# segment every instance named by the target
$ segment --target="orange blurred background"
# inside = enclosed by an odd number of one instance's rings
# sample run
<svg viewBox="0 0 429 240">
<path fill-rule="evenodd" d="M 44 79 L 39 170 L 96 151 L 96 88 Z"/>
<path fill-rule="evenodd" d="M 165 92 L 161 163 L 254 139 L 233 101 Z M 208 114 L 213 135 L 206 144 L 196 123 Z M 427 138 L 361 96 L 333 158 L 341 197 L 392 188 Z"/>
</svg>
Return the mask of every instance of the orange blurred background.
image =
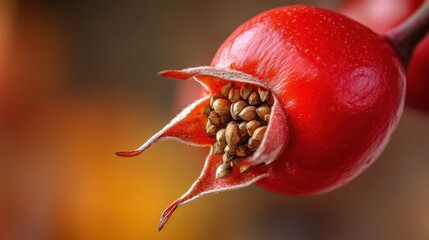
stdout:
<svg viewBox="0 0 429 240">
<path fill-rule="evenodd" d="M 89 239 L 224 239 L 228 240 L 287 239 L 429 239 L 429 147 L 429 115 L 407 108 L 393 139 L 380 159 L 362 175 L 346 186 L 330 193 L 312 197 L 290 197 L 273 194 L 253 186 L 245 189 L 206 197 L 179 208 L 164 230 L 159 234 L 156 229 L 160 214 L 173 201 L 186 191 L 199 174 L 206 151 L 174 142 L 162 142 L 135 159 L 121 159 L 112 154 L 118 150 L 127 150 L 138 146 L 171 119 L 192 97 L 184 100 L 177 97 L 184 88 L 179 91 L 177 82 L 160 78 L 155 73 L 164 69 L 208 65 L 219 45 L 238 25 L 261 11 L 274 7 L 296 3 L 299 1 L 220 0 L 214 1 L 183 0 L 179 1 L 95 1 L 25 1 L 1 0 L 0 5 L 0 240 Z M 299 2 L 335 9 L 340 1 L 308 1 Z"/>
</svg>

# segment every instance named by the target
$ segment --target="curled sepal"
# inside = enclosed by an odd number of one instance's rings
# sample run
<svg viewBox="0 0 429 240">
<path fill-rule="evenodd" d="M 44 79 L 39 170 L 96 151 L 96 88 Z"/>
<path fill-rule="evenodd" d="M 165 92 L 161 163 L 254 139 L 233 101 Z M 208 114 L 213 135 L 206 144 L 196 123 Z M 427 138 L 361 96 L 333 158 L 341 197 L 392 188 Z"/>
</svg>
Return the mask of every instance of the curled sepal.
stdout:
<svg viewBox="0 0 429 240">
<path fill-rule="evenodd" d="M 208 137 L 205 131 L 206 119 L 203 115 L 207 105 L 209 105 L 209 97 L 205 97 L 193 103 L 186 108 L 179 114 L 167 125 L 160 131 L 153 136 L 140 147 L 137 150 L 116 152 L 117 156 L 128 157 L 137 156 L 148 148 L 153 144 L 159 141 L 169 139 L 174 139 L 191 145 L 202 146 L 212 145 L 215 139 Z"/>
<path fill-rule="evenodd" d="M 286 115 L 278 102 L 279 101 L 275 101 L 272 108 L 268 125 L 267 130 L 263 139 L 260 145 L 253 155 L 249 158 L 244 159 L 239 162 L 239 167 L 240 171 L 246 171 L 250 167 L 263 163 L 267 165 L 278 158 L 280 154 L 284 151 L 288 142 L 288 132 L 287 119 Z"/>
<path fill-rule="evenodd" d="M 214 155 L 210 154 L 206 159 L 204 167 L 200 176 L 187 192 L 181 197 L 175 201 L 168 207 L 166 208 L 161 216 L 160 221 L 158 226 L 158 230 L 161 230 L 169 219 L 178 206 L 182 205 L 198 198 L 206 194 L 219 192 L 237 189 L 249 186 L 250 185 L 263 178 L 268 176 L 266 165 L 262 165 L 253 167 L 246 172 L 240 173 L 237 168 L 233 168 L 231 174 L 223 178 L 216 178 L 216 169 L 222 162 L 222 154 L 216 154 Z"/>
<path fill-rule="evenodd" d="M 237 71 L 231 69 L 214 67 L 206 66 L 198 67 L 188 68 L 180 70 L 166 70 L 159 73 L 161 76 L 181 80 L 186 80 L 192 77 L 198 82 L 202 85 L 210 92 L 220 92 L 220 89 L 226 84 L 231 81 L 241 83 L 250 83 L 250 84 L 266 88 L 257 78 L 251 75 L 247 74 L 243 72 Z"/>
</svg>

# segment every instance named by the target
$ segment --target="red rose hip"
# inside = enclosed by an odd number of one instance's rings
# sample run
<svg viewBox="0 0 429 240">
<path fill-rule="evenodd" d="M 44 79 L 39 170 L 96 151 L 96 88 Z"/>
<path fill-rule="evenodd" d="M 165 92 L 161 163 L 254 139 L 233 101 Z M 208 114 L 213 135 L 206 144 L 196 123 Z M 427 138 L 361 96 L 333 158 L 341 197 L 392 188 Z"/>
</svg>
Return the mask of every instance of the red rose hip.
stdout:
<svg viewBox="0 0 429 240">
<path fill-rule="evenodd" d="M 183 80 L 194 79 L 202 84 L 207 97 L 196 101 L 184 110 L 163 129 L 136 150 L 128 152 L 117 152 L 121 156 L 136 156 L 159 140 L 173 138 L 195 145 L 212 146 L 201 174 L 190 190 L 166 209 L 161 217 L 160 230 L 178 206 L 209 193 L 241 188 L 254 183 L 270 191 L 291 195 L 308 195 L 326 192 L 345 184 L 369 166 L 381 153 L 397 124 L 402 110 L 404 95 L 404 70 L 396 54 L 385 40 L 367 28 L 341 15 L 325 10 L 308 6 L 291 6 L 269 10 L 254 17 L 235 30 L 219 49 L 210 66 L 160 72 L 162 76 Z"/>
</svg>

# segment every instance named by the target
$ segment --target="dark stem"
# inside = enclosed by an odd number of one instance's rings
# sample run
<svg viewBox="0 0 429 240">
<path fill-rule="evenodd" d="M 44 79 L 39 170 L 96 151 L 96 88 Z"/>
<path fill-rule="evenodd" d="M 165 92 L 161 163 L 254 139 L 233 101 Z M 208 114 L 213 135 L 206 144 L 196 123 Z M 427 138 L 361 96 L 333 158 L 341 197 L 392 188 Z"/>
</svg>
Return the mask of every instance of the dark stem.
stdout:
<svg viewBox="0 0 429 240">
<path fill-rule="evenodd" d="M 425 36 L 429 29 L 429 0 L 426 0 L 415 13 L 402 23 L 398 26 L 389 31 L 385 34 L 385 38 L 388 40 L 399 55 L 403 63 L 405 68 L 407 68 L 414 50 L 417 45 L 421 39 Z"/>
</svg>

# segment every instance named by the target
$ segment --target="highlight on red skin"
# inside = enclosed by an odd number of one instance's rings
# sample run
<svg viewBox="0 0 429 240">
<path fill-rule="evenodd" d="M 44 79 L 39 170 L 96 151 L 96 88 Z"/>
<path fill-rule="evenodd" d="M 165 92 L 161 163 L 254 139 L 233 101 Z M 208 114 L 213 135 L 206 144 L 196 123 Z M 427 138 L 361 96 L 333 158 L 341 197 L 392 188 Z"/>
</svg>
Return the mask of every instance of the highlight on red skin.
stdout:
<svg viewBox="0 0 429 240">
<path fill-rule="evenodd" d="M 209 95 L 219 93 L 222 86 L 230 82 L 240 86 L 246 83 L 269 90 L 274 98 L 268 128 L 260 146 L 253 155 L 241 160 L 238 167 L 232 169 L 232 174 L 223 178 L 216 178 L 214 172 L 221 161 L 221 155 L 211 154 L 207 157 L 204 168 L 200 176 L 187 193 L 170 205 L 162 214 L 159 226 L 160 230 L 177 207 L 206 194 L 245 187 L 254 183 L 267 190 L 288 195 L 311 195 L 325 192 L 344 185 L 368 167 L 382 152 L 397 124 L 402 111 L 404 95 L 404 70 L 397 56 L 385 39 L 363 26 L 339 14 L 313 7 L 299 5 L 277 8 L 261 13 L 243 24 L 228 37 L 216 54 L 210 66 L 160 72 L 162 76 L 182 80 L 192 79 L 198 81 Z M 216 140 L 205 135 L 204 107 L 209 104 L 210 96 L 206 96 L 187 107 L 164 128 L 136 150 L 127 152 L 117 152 L 121 156 L 136 156 L 158 141 L 173 138 L 192 145 L 211 146 Z"/>
<path fill-rule="evenodd" d="M 424 0 L 397 0 L 393 5 L 391 0 L 351 0 L 344 3 L 340 10 L 345 15 L 362 23 L 377 32 L 384 33 L 400 24 L 421 6 Z M 415 49 L 408 68 L 407 73 L 406 104 L 422 111 L 429 113 L 429 35 L 426 35 Z"/>
</svg>

